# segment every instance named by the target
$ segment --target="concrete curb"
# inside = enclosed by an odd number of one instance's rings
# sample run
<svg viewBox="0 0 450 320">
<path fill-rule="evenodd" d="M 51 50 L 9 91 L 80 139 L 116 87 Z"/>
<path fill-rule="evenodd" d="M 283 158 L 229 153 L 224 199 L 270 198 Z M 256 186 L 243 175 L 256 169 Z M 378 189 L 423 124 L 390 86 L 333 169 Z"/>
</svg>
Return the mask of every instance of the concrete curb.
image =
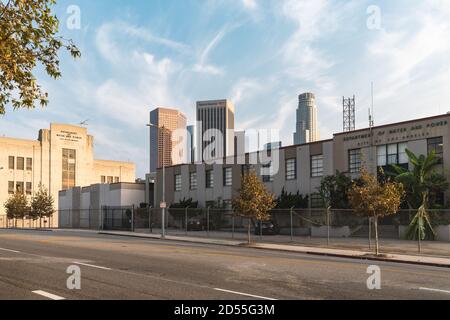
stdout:
<svg viewBox="0 0 450 320">
<path fill-rule="evenodd" d="M 255 249 L 266 250 L 279 251 L 320 256 L 324 256 L 362 260 L 387 262 L 428 266 L 450 268 L 450 263 L 450 259 L 402 255 L 397 255 L 400 256 L 411 257 L 411 259 L 402 259 L 392 254 L 386 257 L 376 256 L 368 252 L 334 249 L 325 249 L 321 253 L 320 248 L 313 247 L 317 250 L 311 250 L 314 248 L 300 247 L 302 248 L 296 247 L 288 248 L 288 245 L 258 244 L 251 244 L 249 245 L 245 242 L 223 240 L 188 238 L 173 236 L 166 236 L 165 240 L 158 235 L 146 235 L 123 233 L 107 232 L 101 231 L 96 234 L 149 239 L 164 240 L 193 243 L 208 244 Z M 448 263 L 443 263 L 427 261 L 413 260 L 414 258 L 419 259 L 444 259 L 449 261 Z M 348 254 L 338 253 L 341 251 L 346 251 L 353 252 Z"/>
<path fill-rule="evenodd" d="M 37 228 L 38 229 L 23 228 L 25 229 L 19 228 L 0 228 L 0 230 L 4 230 L 21 231 L 31 231 L 36 232 L 34 231 L 43 232 L 52 232 L 55 230 L 51 229 Z"/>
</svg>

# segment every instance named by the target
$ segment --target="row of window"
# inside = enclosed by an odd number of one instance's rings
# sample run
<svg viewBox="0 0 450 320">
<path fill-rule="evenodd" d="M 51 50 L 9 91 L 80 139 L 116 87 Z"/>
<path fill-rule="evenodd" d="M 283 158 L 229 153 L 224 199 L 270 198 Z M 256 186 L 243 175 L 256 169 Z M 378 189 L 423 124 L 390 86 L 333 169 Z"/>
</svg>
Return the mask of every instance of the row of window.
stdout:
<svg viewBox="0 0 450 320">
<path fill-rule="evenodd" d="M 120 182 L 120 178 L 116 176 L 117 177 L 109 176 L 101 176 L 101 183 L 103 184 L 107 183 L 110 184 L 114 183 L 118 183 Z"/>
<path fill-rule="evenodd" d="M 15 170 L 15 169 L 19 170 L 23 170 L 32 171 L 33 159 L 31 158 L 19 157 L 9 156 L 8 160 L 9 166 L 8 166 L 10 170 Z"/>
<path fill-rule="evenodd" d="M 323 176 L 323 155 L 317 155 L 311 157 L 311 177 L 319 177 Z M 297 180 L 297 162 L 296 158 L 291 158 L 286 160 L 286 165 L 285 174 L 286 180 Z M 232 168 L 228 167 L 223 169 L 223 186 L 232 186 Z M 205 182 L 206 188 L 214 188 L 214 174 L 212 169 L 205 171 Z M 190 190 L 196 190 L 198 182 L 197 181 L 197 172 L 191 172 L 189 176 L 189 182 Z M 175 177 L 175 191 L 181 191 L 181 185 L 182 181 L 181 174 L 177 174 Z M 273 181 L 273 175 L 263 175 L 262 179 L 265 182 L 269 182 Z M 250 166 L 244 165 L 242 168 L 242 173 L 245 174 L 250 170 Z M 270 163 L 262 166 L 270 171 L 271 165 Z"/>
<path fill-rule="evenodd" d="M 407 143 L 396 143 L 394 144 L 390 144 L 377 146 L 377 165 L 380 167 L 396 164 L 397 165 L 404 165 L 410 163 L 406 151 L 407 147 Z M 362 161 L 361 153 L 361 149 L 353 149 L 348 151 L 348 155 L 349 173 L 356 173 L 360 172 L 361 165 Z M 427 139 L 427 150 L 428 154 L 435 152 L 436 156 L 442 163 L 443 155 L 443 137 L 437 137 L 435 138 Z"/>
<path fill-rule="evenodd" d="M 24 193 L 24 191 L 27 195 L 31 195 L 32 193 L 32 183 L 30 182 L 21 182 L 17 181 L 17 182 L 12 181 L 8 181 L 8 192 L 9 194 L 20 193 Z"/>
</svg>

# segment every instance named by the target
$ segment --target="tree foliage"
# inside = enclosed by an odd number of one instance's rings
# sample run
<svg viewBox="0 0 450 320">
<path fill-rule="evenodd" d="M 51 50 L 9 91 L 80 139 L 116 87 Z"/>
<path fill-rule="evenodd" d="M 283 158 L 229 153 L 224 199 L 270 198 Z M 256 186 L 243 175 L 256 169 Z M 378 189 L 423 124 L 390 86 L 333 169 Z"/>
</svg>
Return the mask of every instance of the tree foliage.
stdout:
<svg viewBox="0 0 450 320">
<path fill-rule="evenodd" d="M 410 209 L 418 209 L 410 224 L 406 233 L 407 239 L 417 239 L 420 237 L 421 240 L 430 239 L 434 239 L 435 235 L 432 225 L 431 217 L 428 212 L 428 208 L 433 207 L 437 194 L 445 192 L 449 188 L 449 184 L 444 175 L 436 170 L 436 165 L 439 164 L 439 160 L 434 151 L 426 155 L 417 156 L 407 148 L 406 152 L 410 162 L 414 168 L 410 171 L 395 165 L 393 167 L 396 175 L 395 180 L 403 184 L 407 192 L 406 200 Z"/>
<path fill-rule="evenodd" d="M 173 203 L 170 207 L 176 209 L 185 208 L 189 207 L 190 208 L 197 208 L 198 206 L 198 201 L 196 201 L 194 202 L 192 198 L 186 199 L 187 198 L 182 198 L 184 199 L 177 203 Z"/>
<path fill-rule="evenodd" d="M 8 219 L 23 219 L 29 212 L 28 199 L 27 201 L 26 195 L 20 192 L 16 192 L 8 198 L 4 205 Z"/>
<path fill-rule="evenodd" d="M 320 188 L 319 186 L 318 191 L 326 205 L 334 209 L 348 209 L 350 206 L 348 199 L 348 194 L 352 186 L 352 179 L 343 173 L 336 170 L 336 174 L 324 177 L 321 181 Z"/>
<path fill-rule="evenodd" d="M 61 76 L 58 53 L 61 48 L 65 48 L 75 58 L 80 57 L 80 52 L 71 40 L 67 40 L 57 35 L 59 24 L 57 17 L 51 13 L 51 8 L 57 0 L 7 0 L 0 2 L 0 114 L 4 114 L 6 105 L 10 103 L 14 109 L 23 108 L 34 108 L 37 101 L 42 107 L 48 104 L 48 95 L 37 82 L 34 73 L 35 69 L 39 64 L 43 67 L 48 75 L 56 79 Z"/>
<path fill-rule="evenodd" d="M 361 173 L 360 186 L 355 181 L 349 193 L 349 201 L 351 206 L 355 211 L 355 213 L 373 218 L 375 227 L 376 249 L 376 254 L 379 255 L 378 232 L 378 220 L 383 217 L 397 213 L 400 207 L 404 194 L 404 189 L 402 184 L 398 182 L 392 182 L 388 179 L 383 182 L 378 181 L 377 177 L 367 172 L 365 168 L 361 168 Z"/>
<path fill-rule="evenodd" d="M 276 205 L 274 195 L 267 190 L 263 182 L 259 179 L 255 173 L 251 172 L 243 175 L 241 179 L 241 188 L 238 196 L 232 199 L 233 209 L 238 215 L 249 219 L 248 224 L 248 241 L 250 244 L 250 233 L 251 219 L 262 221 L 266 221 L 270 219 L 269 211 L 273 209 Z"/>
<path fill-rule="evenodd" d="M 276 208 L 279 209 L 303 208 L 308 208 L 309 202 L 309 198 L 306 194 L 306 196 L 301 195 L 299 191 L 298 190 L 296 194 L 288 193 L 284 190 L 286 189 L 284 187 L 280 195 L 276 200 Z"/>
<path fill-rule="evenodd" d="M 48 192 L 46 188 L 40 184 L 38 190 L 34 196 L 31 201 L 31 208 L 30 217 L 34 220 L 44 217 L 51 217 L 55 211 L 54 206 L 54 200 L 52 196 Z"/>
</svg>

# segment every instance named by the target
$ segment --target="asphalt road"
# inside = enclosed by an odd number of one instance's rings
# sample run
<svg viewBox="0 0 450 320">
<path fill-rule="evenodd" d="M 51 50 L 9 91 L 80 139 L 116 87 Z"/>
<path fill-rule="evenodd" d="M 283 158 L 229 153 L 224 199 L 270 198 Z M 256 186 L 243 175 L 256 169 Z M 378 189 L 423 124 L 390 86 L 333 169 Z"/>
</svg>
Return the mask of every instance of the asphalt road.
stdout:
<svg viewBox="0 0 450 320">
<path fill-rule="evenodd" d="M 190 300 L 203 299 L 373 299 L 450 299 L 450 269 L 412 265 L 315 256 L 275 251 L 177 242 L 60 231 L 51 232 L 0 230 L 0 299 L 183 299 Z M 367 267 L 375 264 L 381 269 L 381 290 L 371 290 L 367 289 Z M 72 265 L 80 266 L 81 273 L 81 290 L 71 290 L 66 287 L 68 276 L 67 268 Z"/>
</svg>

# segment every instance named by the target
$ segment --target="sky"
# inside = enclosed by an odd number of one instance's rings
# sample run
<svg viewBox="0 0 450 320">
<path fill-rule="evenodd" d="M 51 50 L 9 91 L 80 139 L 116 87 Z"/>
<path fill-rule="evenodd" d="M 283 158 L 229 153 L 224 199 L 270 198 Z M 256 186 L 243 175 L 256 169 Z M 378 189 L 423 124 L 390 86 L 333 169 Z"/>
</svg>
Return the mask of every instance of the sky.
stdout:
<svg viewBox="0 0 450 320">
<path fill-rule="evenodd" d="M 342 131 L 342 97 L 356 96 L 356 128 L 368 126 L 368 110 L 371 104 L 371 82 L 374 83 L 375 125 L 446 113 L 450 108 L 450 0 L 341 1 L 333 0 L 58 0 L 54 10 L 61 23 L 60 34 L 73 40 L 82 51 L 81 59 L 73 60 L 65 51 L 60 53 L 63 77 L 54 81 L 38 68 L 36 74 L 38 80 L 49 93 L 50 104 L 44 109 L 7 111 L 6 116 L 0 116 L 0 136 L 35 139 L 40 128 L 48 128 L 50 122 L 78 124 L 89 118 L 87 129 L 95 138 L 95 158 L 130 161 L 137 164 L 137 177 L 143 177 L 148 167 L 148 120 L 150 111 L 159 106 L 178 108 L 187 115 L 189 124 L 195 121 L 195 101 L 228 98 L 235 104 L 236 129 L 278 129 L 284 146 L 292 144 L 298 95 L 304 92 L 312 92 L 316 94 L 321 139 L 331 138 L 334 133 Z"/>
</svg>

